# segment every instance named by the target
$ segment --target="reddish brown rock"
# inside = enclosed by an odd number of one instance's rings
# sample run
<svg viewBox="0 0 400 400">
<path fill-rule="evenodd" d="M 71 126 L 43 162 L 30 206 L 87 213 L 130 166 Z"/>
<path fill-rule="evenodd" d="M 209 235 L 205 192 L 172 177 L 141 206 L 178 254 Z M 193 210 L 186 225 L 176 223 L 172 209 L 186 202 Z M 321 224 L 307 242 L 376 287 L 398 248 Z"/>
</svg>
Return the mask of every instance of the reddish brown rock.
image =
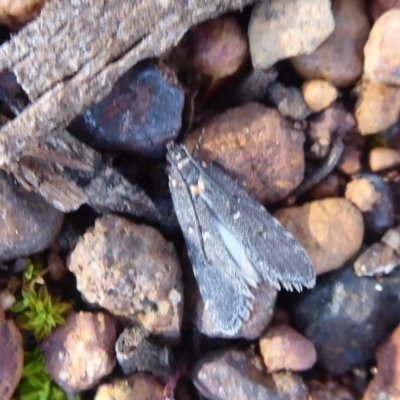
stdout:
<svg viewBox="0 0 400 400">
<path fill-rule="evenodd" d="M 180 337 L 180 327 L 183 310 L 183 291 L 180 264 L 173 245 L 165 240 L 158 231 L 149 226 L 136 224 L 125 219 L 109 215 L 96 220 L 95 227 L 85 233 L 70 256 L 69 269 L 76 275 L 78 288 L 88 302 L 97 304 L 116 315 L 125 317 L 135 321 L 139 321 L 149 333 L 176 339 Z"/>
<path fill-rule="evenodd" d="M 255 400 L 263 399 L 290 400 L 307 400 L 307 390 L 300 376 L 294 374 L 289 372 L 283 373 L 267 374 L 263 367 L 261 358 L 246 352 L 233 349 L 229 349 L 216 352 L 210 353 L 200 359 L 195 366 L 192 374 L 195 385 L 202 395 L 208 398 L 223 400 L 246 400 L 250 399 Z"/>
<path fill-rule="evenodd" d="M 340 180 L 338 174 L 332 173 L 325 178 L 316 185 L 307 193 L 307 197 L 311 200 L 320 200 L 326 198 L 334 197 L 338 197 L 340 193 Z"/>
<path fill-rule="evenodd" d="M 266 2 L 260 2 L 254 6 L 248 30 L 251 56 L 254 68 L 265 69 L 273 65 L 276 61 L 302 54 L 310 54 L 333 32 L 334 24 L 330 2 L 325 0 L 318 1 L 312 0 L 293 0 L 289 3 L 283 3 L 278 0 L 274 0 Z"/>
<path fill-rule="evenodd" d="M 0 170 L 0 260 L 7 260 L 24 256 L 39 252 L 50 246 L 60 230 L 63 219 L 63 214 L 45 201 L 41 196 L 33 192 L 29 192 L 20 186 L 13 178 Z"/>
<path fill-rule="evenodd" d="M 12 30 L 16 30 L 20 28 L 27 23 L 35 18 L 42 8 L 46 0 L 0 0 L 0 23 L 6 26 Z"/>
<path fill-rule="evenodd" d="M 277 325 L 270 328 L 259 340 L 260 350 L 262 356 L 266 367 L 269 372 L 275 372 L 281 370 L 304 371 L 310 369 L 315 364 L 317 357 L 316 351 L 312 342 L 289 326 L 287 325 Z"/>
<path fill-rule="evenodd" d="M 383 84 L 364 81 L 360 88 L 360 93 L 355 108 L 355 115 L 359 131 L 363 135 L 378 133 L 388 128 L 396 122 L 400 111 L 400 88 L 395 86 L 387 86 Z"/>
<path fill-rule="evenodd" d="M 365 78 L 374 82 L 390 85 L 400 85 L 400 50 L 398 44 L 398 39 L 400 36 L 400 9 L 391 9 L 383 14 L 374 24 L 371 31 L 367 42 L 364 49 L 364 74 Z"/>
<path fill-rule="evenodd" d="M 148 374 L 142 373 L 138 373 L 129 376 L 129 377 L 113 379 L 111 382 L 100 385 L 93 400 L 133 400 L 131 399 L 140 400 L 160 400 L 163 395 L 163 386 Z"/>
<path fill-rule="evenodd" d="M 312 263 L 317 275 L 339 268 L 348 260 L 354 256 L 361 247 L 364 231 L 364 224 L 361 212 L 350 202 L 343 198 L 331 198 L 307 203 L 302 206 L 286 208 L 277 211 L 274 215 L 295 237 L 304 247 L 310 256 Z"/>
<path fill-rule="evenodd" d="M 324 79 L 338 87 L 346 87 L 356 82 L 361 76 L 363 69 L 363 48 L 368 37 L 370 26 L 366 13 L 364 0 L 332 0 L 332 11 L 334 16 L 335 28 L 333 32 L 316 51 L 309 55 L 302 55 L 292 59 L 292 63 L 297 72 L 305 79 Z"/>
<path fill-rule="evenodd" d="M 347 175 L 352 175 L 358 173 L 362 169 L 361 160 L 362 152 L 356 148 L 352 146 L 346 145 L 344 148 L 342 155 L 337 165 L 337 169 L 341 172 Z"/>
<path fill-rule="evenodd" d="M 369 155 L 369 165 L 372 172 L 378 172 L 388 168 L 392 168 L 400 165 L 400 152 L 396 150 L 388 148 L 382 147 L 378 147 L 373 149 L 372 149 Z"/>
<path fill-rule="evenodd" d="M 7 400 L 11 399 L 15 389 L 19 382 L 22 375 L 23 363 L 23 345 L 21 333 L 12 320 L 6 320 L 2 309 L 0 309 L 0 391 L 0 398 L 3 400 Z"/>
<path fill-rule="evenodd" d="M 93 388 L 104 377 L 111 373 L 116 363 L 114 348 L 116 340 L 116 328 L 114 322 L 108 315 L 101 313 L 80 312 L 70 314 L 66 319 L 66 324 L 58 327 L 42 342 L 41 349 L 45 356 L 46 367 L 52 379 L 67 392 L 77 392 Z"/>
<path fill-rule="evenodd" d="M 189 136 L 185 142 L 191 152 L 202 135 L 200 147 L 196 154 L 201 159 L 218 163 L 233 178 L 254 198 L 261 203 L 270 202 L 275 202 L 284 198 L 302 181 L 304 172 L 304 153 L 303 149 L 304 135 L 302 131 L 294 129 L 291 124 L 282 117 L 277 110 L 269 108 L 257 103 L 249 103 L 243 106 L 231 109 L 210 119 L 200 126 Z"/>
<path fill-rule="evenodd" d="M 316 80 L 311 80 L 304 83 L 301 88 L 304 100 L 310 109 L 314 112 L 318 112 L 330 106 L 336 99 L 338 95 L 337 89 L 330 83 L 325 80 L 321 79 L 314 79 Z"/>
<path fill-rule="evenodd" d="M 384 13 L 389 10 L 393 8 L 400 8 L 400 0 L 371 0 L 369 4 L 369 13 L 373 21 L 375 21 Z"/>
<path fill-rule="evenodd" d="M 187 38 L 187 47 L 190 59 L 194 66 L 202 73 L 217 79 L 231 75 L 236 72 L 243 63 L 248 53 L 248 45 L 246 35 L 237 21 L 231 16 L 223 16 L 205 22 L 192 28 L 188 33 Z"/>
<path fill-rule="evenodd" d="M 320 382 L 315 380 L 311 380 L 306 382 L 309 392 L 309 400 L 355 400 L 355 396 L 347 389 L 338 383 L 334 381 L 329 381 L 325 383 Z"/>
</svg>

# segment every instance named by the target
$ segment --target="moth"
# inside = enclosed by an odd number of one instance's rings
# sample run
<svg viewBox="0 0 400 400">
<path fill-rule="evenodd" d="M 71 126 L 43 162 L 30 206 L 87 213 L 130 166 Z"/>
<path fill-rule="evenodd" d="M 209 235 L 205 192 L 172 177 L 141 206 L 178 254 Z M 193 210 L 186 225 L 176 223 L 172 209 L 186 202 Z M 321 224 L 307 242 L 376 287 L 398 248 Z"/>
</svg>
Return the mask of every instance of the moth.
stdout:
<svg viewBox="0 0 400 400">
<path fill-rule="evenodd" d="M 221 331 L 226 334 L 235 334 L 245 320 L 249 319 L 253 304 L 254 296 L 251 290 L 263 280 L 268 281 L 278 289 L 282 287 L 288 290 L 296 289 L 300 292 L 303 287 L 312 288 L 315 284 L 315 273 L 308 255 L 305 250 L 283 226 L 276 219 L 239 187 L 237 183 L 214 164 L 199 161 L 182 145 L 169 143 L 167 149 L 167 160 L 169 164 L 169 184 L 175 210 L 184 238 L 196 280 L 207 311 Z"/>
</svg>

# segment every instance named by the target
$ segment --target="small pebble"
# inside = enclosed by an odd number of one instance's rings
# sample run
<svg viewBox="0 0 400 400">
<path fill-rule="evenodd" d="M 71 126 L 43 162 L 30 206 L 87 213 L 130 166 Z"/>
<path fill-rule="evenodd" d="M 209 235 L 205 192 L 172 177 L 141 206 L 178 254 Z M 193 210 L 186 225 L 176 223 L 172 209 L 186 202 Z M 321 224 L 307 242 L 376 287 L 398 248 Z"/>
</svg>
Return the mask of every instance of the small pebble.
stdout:
<svg viewBox="0 0 400 400">
<path fill-rule="evenodd" d="M 327 198 L 335 197 L 339 197 L 340 191 L 340 181 L 339 176 L 335 173 L 331 173 L 322 180 L 310 190 L 307 194 L 307 198 L 311 200 L 321 200 Z"/>
<path fill-rule="evenodd" d="M 357 121 L 358 130 L 362 135 L 366 135 L 378 133 L 388 128 L 396 122 L 400 111 L 400 87 L 392 86 L 388 86 L 378 83 L 363 81 L 359 89 L 359 96 L 355 108 L 354 114 Z"/>
<path fill-rule="evenodd" d="M 205 161 L 213 161 L 222 166 L 225 171 L 240 184 L 247 193 L 262 204 L 276 202 L 286 197 L 302 181 L 304 172 L 304 153 L 303 149 L 304 133 L 300 130 L 294 129 L 292 125 L 282 117 L 278 111 L 257 103 L 249 103 L 242 106 L 230 109 L 209 119 L 188 136 L 184 142 L 191 152 L 198 142 L 201 135 L 202 139 L 196 154 L 201 159 Z"/>
<path fill-rule="evenodd" d="M 330 1 L 324 0 L 293 0 L 287 4 L 277 0 L 273 0 L 266 2 L 260 2 L 255 5 L 252 11 L 248 32 L 252 62 L 254 68 L 267 69 L 278 61 L 283 59 L 302 54 L 311 54 L 327 39 L 334 29 L 334 22 L 332 14 Z"/>
<path fill-rule="evenodd" d="M 329 82 L 325 80 L 321 79 L 316 79 L 305 82 L 301 88 L 304 100 L 310 109 L 315 113 L 322 111 L 328 107 L 336 100 L 338 96 L 338 92 L 336 88 Z"/>
<path fill-rule="evenodd" d="M 61 325 L 51 332 L 49 336 L 41 343 L 40 348 L 45 356 L 45 365 L 52 379 L 65 391 L 73 393 L 93 388 L 105 377 L 110 374 L 116 364 L 114 349 L 116 338 L 116 328 L 113 320 L 106 314 L 100 312 L 94 313 L 82 311 L 78 313 L 73 312 L 68 315 L 65 325 Z"/>
<path fill-rule="evenodd" d="M 192 374 L 194 383 L 201 394 L 206 398 L 222 400 L 242 399 L 263 400 L 267 399 L 282 400 L 307 400 L 307 390 L 300 376 L 289 372 L 281 373 L 276 373 L 271 375 L 267 374 L 263 366 L 262 358 L 243 351 L 232 349 L 228 349 L 207 354 L 200 359 L 194 367 Z"/>
<path fill-rule="evenodd" d="M 139 321 L 149 333 L 174 340 L 179 339 L 180 335 L 180 327 L 183 311 L 183 291 L 180 264 L 174 246 L 165 240 L 157 230 L 149 226 L 136 224 L 125 219 L 112 215 L 108 215 L 97 219 L 94 228 L 89 229 L 79 241 L 71 255 L 68 267 L 76 276 L 78 289 L 82 294 L 87 302 L 99 305 L 113 314 L 127 318 L 134 322 Z"/>
<path fill-rule="evenodd" d="M 304 78 L 308 80 L 315 79 L 325 79 L 333 85 L 340 88 L 349 86 L 353 84 L 361 77 L 363 69 L 363 48 L 368 36 L 370 28 L 370 24 L 366 12 L 364 0 L 332 0 L 332 11 L 334 18 L 334 31 L 311 55 L 302 55 L 292 58 L 292 63 L 297 72 Z M 320 6 L 318 2 L 318 13 Z M 307 18 L 313 18 L 308 15 Z"/>
<path fill-rule="evenodd" d="M 398 39 L 400 36 L 400 8 L 394 8 L 389 10 L 382 15 L 375 21 L 364 49 L 364 75 L 365 79 L 378 83 L 389 85 L 400 85 L 400 80 L 399 72 L 400 66 L 400 50 L 398 44 Z"/>
<path fill-rule="evenodd" d="M 12 320 L 7 320 L 2 309 L 0 307 L 0 390 L 0 398 L 3 400 L 8 400 L 12 398 L 14 391 L 20 380 L 22 375 L 24 353 L 22 336 L 19 330 Z"/>
<path fill-rule="evenodd" d="M 160 400 L 163 396 L 163 386 L 155 379 L 151 375 L 143 373 L 137 373 L 124 378 L 115 378 L 111 380 L 111 382 L 100 385 L 93 400 Z"/>
<path fill-rule="evenodd" d="M 361 179 L 356 179 L 348 183 L 346 187 L 345 197 L 358 207 L 362 212 L 372 211 L 374 205 L 379 203 L 381 200 L 381 194 L 377 191 L 375 187 L 367 178 L 363 178 Z"/>
<path fill-rule="evenodd" d="M 364 233 L 364 224 L 361 212 L 349 201 L 343 198 L 331 198 L 329 199 L 319 200 L 307 203 L 301 206 L 285 208 L 279 210 L 273 214 L 295 237 L 306 250 L 310 257 L 317 275 L 325 273 L 341 267 L 347 261 L 355 255 L 361 247 Z"/>
<path fill-rule="evenodd" d="M 317 355 L 314 345 L 306 338 L 288 325 L 278 325 L 270 328 L 259 340 L 260 351 L 268 372 L 275 372 L 280 370 L 303 371 L 310 369 L 315 364 Z"/>
<path fill-rule="evenodd" d="M 278 82 L 273 82 L 268 86 L 267 95 L 268 100 L 274 104 L 283 116 L 295 120 L 303 120 L 308 117 L 311 113 L 311 111 L 306 104 L 299 89 L 296 87 L 286 87 Z"/>
<path fill-rule="evenodd" d="M 210 76 L 214 79 L 219 79 L 234 74 L 240 67 L 243 63 L 248 53 L 248 46 L 246 34 L 233 16 L 221 16 L 207 21 L 192 28 L 187 35 L 187 46 L 190 60 L 197 69 L 202 73 Z"/>
<path fill-rule="evenodd" d="M 33 192 L 29 192 L 18 184 L 13 178 L 0 170 L 0 260 L 4 261 L 33 254 L 41 251 L 49 247 L 59 233 L 63 220 L 63 214 L 48 203 L 39 195 Z"/>
<path fill-rule="evenodd" d="M 372 172 L 377 172 L 400 165 L 400 152 L 396 150 L 388 148 L 382 147 L 377 147 L 372 149 L 369 155 L 369 166 Z"/>
<path fill-rule="evenodd" d="M 361 162 L 362 152 L 356 148 L 350 145 L 345 145 L 342 155 L 336 167 L 339 171 L 346 175 L 352 175 L 357 173 L 361 171 L 362 166 Z"/>
<path fill-rule="evenodd" d="M 393 249 L 400 255 L 400 226 L 397 226 L 397 227 L 390 229 L 385 233 L 381 239 L 381 242 L 389 246 Z"/>
</svg>

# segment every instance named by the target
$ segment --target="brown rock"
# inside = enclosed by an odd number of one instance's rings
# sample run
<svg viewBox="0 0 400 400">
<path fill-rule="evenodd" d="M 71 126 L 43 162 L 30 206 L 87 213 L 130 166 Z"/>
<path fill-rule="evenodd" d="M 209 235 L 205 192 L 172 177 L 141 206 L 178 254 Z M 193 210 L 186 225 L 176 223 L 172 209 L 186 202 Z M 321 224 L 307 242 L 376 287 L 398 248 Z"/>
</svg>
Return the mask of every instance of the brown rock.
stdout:
<svg viewBox="0 0 400 400">
<path fill-rule="evenodd" d="M 250 103 L 239 107 L 233 108 L 208 120 L 187 137 L 185 143 L 191 152 L 202 135 L 199 151 L 195 155 L 206 161 L 214 161 L 222 166 L 225 171 L 232 177 L 254 198 L 261 203 L 270 202 L 275 202 L 284 198 L 302 181 L 304 172 L 304 154 L 303 149 L 304 135 L 302 131 L 295 130 L 292 125 L 281 117 L 278 111 L 256 103 Z"/>
<path fill-rule="evenodd" d="M 293 0 L 288 3 L 283 3 L 278 0 L 258 2 L 253 9 L 248 31 L 251 57 L 254 68 L 266 69 L 280 60 L 302 54 L 311 54 L 332 32 L 334 28 L 334 22 L 329 1 L 301 0 Z"/>
<path fill-rule="evenodd" d="M 0 391 L 0 398 L 3 400 L 7 400 L 11 399 L 15 389 L 19 382 L 22 375 L 23 363 L 23 345 L 21 333 L 12 320 L 6 320 L 4 314 L 3 310 L 0 309 Z"/>
<path fill-rule="evenodd" d="M 320 382 L 315 380 L 311 380 L 306 382 L 309 392 L 309 400 L 355 400 L 355 396 L 347 389 L 338 383 L 334 381 L 329 381 L 325 383 Z"/>
<path fill-rule="evenodd" d="M 400 0 L 371 0 L 369 4 L 369 13 L 373 21 L 376 21 L 382 14 L 390 9 L 395 8 L 400 8 Z"/>
<path fill-rule="evenodd" d="M 374 24 L 371 31 L 367 42 L 364 49 L 365 60 L 364 61 L 364 74 L 365 78 L 374 82 L 390 85 L 400 85 L 400 79 L 399 73 L 400 67 L 400 50 L 398 44 L 398 39 L 400 36 L 400 9 L 391 9 L 383 14 Z"/>
<path fill-rule="evenodd" d="M 363 135 L 373 134 L 385 130 L 395 123 L 398 117 L 400 110 L 400 87 L 388 86 L 382 84 L 364 81 L 360 89 L 360 94 L 355 107 L 355 115 L 359 131 Z"/>
<path fill-rule="evenodd" d="M 292 63 L 297 72 L 305 79 L 314 79 L 321 78 L 326 80 L 338 87 L 346 87 L 356 82 L 362 74 L 363 66 L 363 47 L 368 37 L 370 26 L 366 13 L 364 0 L 332 0 L 332 11 L 334 16 L 335 28 L 333 32 L 323 44 L 314 52 L 310 55 L 301 55 L 292 59 Z"/>
<path fill-rule="evenodd" d="M 101 313 L 80 312 L 70 314 L 66 319 L 66 324 L 55 329 L 42 343 L 40 347 L 45 356 L 46 367 L 52 379 L 67 392 L 77 392 L 93 388 L 104 377 L 112 371 L 116 363 L 114 348 L 116 337 L 116 330 L 114 322 L 108 315 Z"/>
<path fill-rule="evenodd" d="M 140 400 L 160 400 L 163 395 L 163 386 L 152 377 L 150 375 L 143 373 L 138 373 L 125 378 L 113 379 L 111 382 L 100 385 L 96 393 L 94 400 L 133 400 L 131 399 Z"/>
<path fill-rule="evenodd" d="M 209 20 L 192 28 L 188 33 L 187 40 L 187 46 L 190 58 L 194 66 L 202 73 L 217 79 L 231 75 L 236 72 L 243 63 L 248 53 L 248 45 L 246 35 L 237 21 L 231 16 L 222 16 L 222 17 Z"/>
<path fill-rule="evenodd" d="M 369 165 L 372 172 L 378 172 L 388 168 L 396 167 L 396 166 L 400 165 L 400 153 L 396 150 L 388 148 L 380 147 L 372 149 L 369 155 Z"/>
<path fill-rule="evenodd" d="M 0 23 L 6 26 L 12 30 L 17 30 L 27 23 L 35 18 L 42 8 L 46 0 L 0 0 Z"/>
<path fill-rule="evenodd" d="M 356 179 L 348 183 L 346 187 L 345 197 L 358 207 L 362 212 L 372 211 L 374 204 L 379 203 L 381 199 L 381 195 L 376 189 L 374 185 L 367 179 L 362 178 L 360 179 Z"/>
<path fill-rule="evenodd" d="M 316 80 L 311 80 L 304 83 L 301 88 L 304 100 L 310 109 L 314 112 L 318 112 L 330 106 L 336 99 L 338 95 L 337 89 L 330 83 L 325 80 L 321 79 L 314 79 Z"/>
<path fill-rule="evenodd" d="M 250 399 L 255 400 L 261 399 L 292 400 L 307 400 L 307 391 L 304 384 L 299 376 L 289 372 L 270 375 L 266 373 L 263 367 L 261 358 L 246 352 L 233 349 L 229 349 L 221 351 L 210 353 L 199 360 L 195 366 L 192 374 L 195 385 L 202 395 L 208 398 L 223 400 L 246 400 Z"/>
<path fill-rule="evenodd" d="M 307 193 L 307 197 L 311 200 L 320 200 L 326 198 L 334 197 L 338 197 L 340 192 L 340 181 L 339 176 L 335 173 L 331 173 L 316 185 Z"/>
<path fill-rule="evenodd" d="M 362 166 L 361 163 L 361 158 L 362 152 L 352 146 L 346 145 L 344 148 L 342 155 L 337 165 L 337 169 L 341 172 L 347 175 L 352 175 L 360 172 Z"/>
<path fill-rule="evenodd" d="M 274 215 L 295 237 L 304 247 L 307 251 L 311 259 L 314 268 L 317 275 L 339 268 L 357 252 L 361 248 L 364 231 L 363 217 L 359 210 L 347 200 L 342 198 L 331 198 L 307 203 L 302 206 L 282 209 L 277 211 Z"/>
<path fill-rule="evenodd" d="M 109 215 L 96 220 L 95 227 L 85 233 L 72 253 L 68 267 L 77 277 L 78 288 L 88 302 L 97 304 L 116 315 L 126 317 L 134 321 L 139 321 L 149 333 L 176 339 L 180 337 L 180 326 L 183 309 L 183 291 L 181 277 L 181 271 L 178 258 L 172 244 L 165 241 L 159 232 L 150 226 L 136 224 L 116 216 Z"/>
<path fill-rule="evenodd" d="M 326 156 L 329 151 L 333 132 L 334 133 L 342 137 L 355 126 L 355 120 L 351 113 L 346 111 L 341 103 L 335 103 L 319 113 L 311 117 L 308 129 L 306 131 L 307 138 L 310 143 L 310 148 L 308 155 L 313 158 L 321 158 Z"/>
<path fill-rule="evenodd" d="M 263 356 L 264 362 L 269 372 L 275 372 L 281 370 L 303 371 L 312 368 L 316 361 L 317 357 L 316 351 L 312 342 L 289 326 L 287 325 L 277 325 L 272 327 L 261 337 L 259 342 L 261 355 Z"/>
<path fill-rule="evenodd" d="M 13 178 L 0 170 L 0 260 L 7 260 L 28 255 L 39 252 L 50 246 L 60 230 L 63 219 L 63 214 L 50 205 L 39 195 L 28 191 L 21 187 Z"/>
</svg>

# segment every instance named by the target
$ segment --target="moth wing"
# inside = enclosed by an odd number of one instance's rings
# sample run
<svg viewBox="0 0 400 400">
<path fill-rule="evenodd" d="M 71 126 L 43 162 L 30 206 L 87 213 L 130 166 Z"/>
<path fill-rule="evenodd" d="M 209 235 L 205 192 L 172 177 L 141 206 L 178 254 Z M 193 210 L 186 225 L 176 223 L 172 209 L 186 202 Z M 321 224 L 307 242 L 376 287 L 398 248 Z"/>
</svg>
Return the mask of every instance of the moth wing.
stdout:
<svg viewBox="0 0 400 400">
<path fill-rule="evenodd" d="M 204 188 L 202 196 L 206 199 L 209 206 L 221 222 L 243 246 L 248 258 L 263 277 L 277 287 L 283 286 L 291 291 L 293 287 L 300 291 L 303 286 L 312 287 L 315 283 L 315 273 L 308 255 L 304 248 L 296 241 L 292 234 L 285 229 L 280 222 L 276 219 L 263 207 L 254 200 L 246 193 L 229 177 L 213 164 L 208 164 L 206 171 L 201 177 Z"/>
<path fill-rule="evenodd" d="M 176 166 L 172 165 L 170 173 L 170 182 L 175 182 L 170 187 L 175 210 L 179 222 L 184 236 L 188 252 L 203 301 L 208 312 L 220 330 L 226 334 L 235 334 L 241 326 L 243 319 L 248 319 L 251 305 L 249 298 L 251 294 L 247 286 L 241 277 L 237 275 L 230 256 L 227 252 L 217 232 L 210 232 L 213 227 L 212 216 L 200 196 L 191 197 L 190 190 Z M 208 233 L 205 229 L 209 229 Z"/>
</svg>

